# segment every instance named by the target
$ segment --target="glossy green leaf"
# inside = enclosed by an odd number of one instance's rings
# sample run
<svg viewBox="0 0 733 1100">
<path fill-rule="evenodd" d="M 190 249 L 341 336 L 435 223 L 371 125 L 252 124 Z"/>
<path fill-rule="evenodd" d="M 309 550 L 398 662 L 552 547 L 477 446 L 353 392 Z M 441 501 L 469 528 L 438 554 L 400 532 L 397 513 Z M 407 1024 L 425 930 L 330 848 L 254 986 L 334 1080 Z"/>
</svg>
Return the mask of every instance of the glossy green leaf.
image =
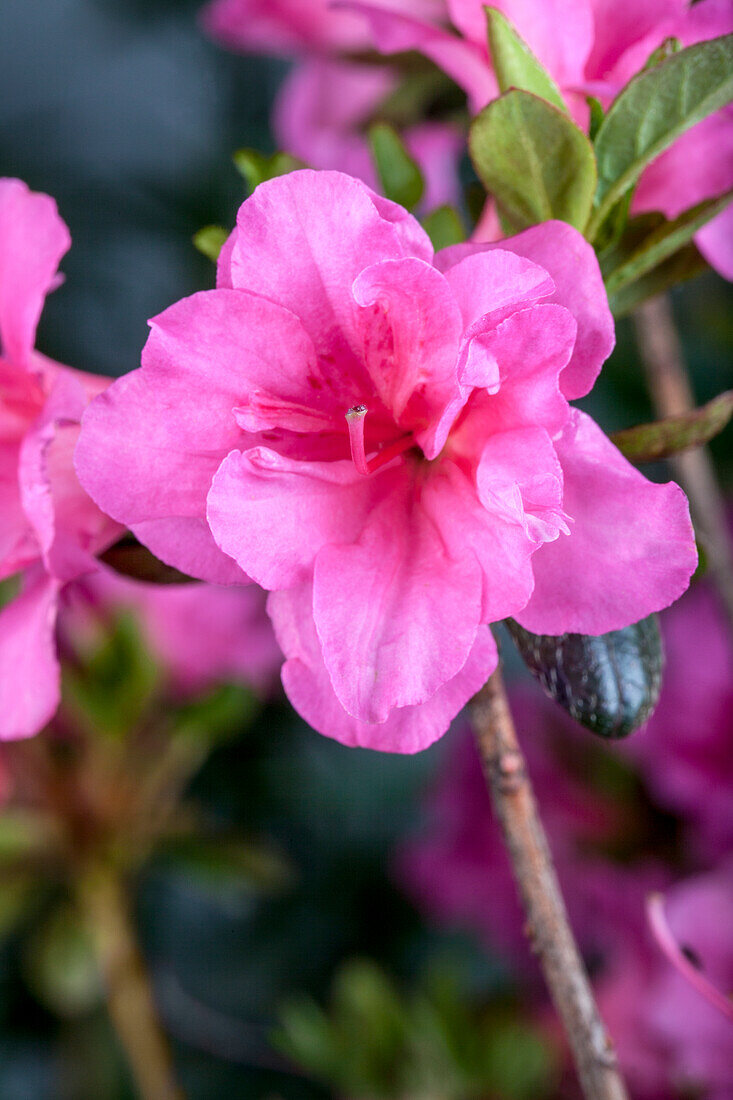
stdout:
<svg viewBox="0 0 733 1100">
<path fill-rule="evenodd" d="M 592 240 L 613 205 L 638 178 L 645 167 L 689 128 L 730 101 L 733 96 L 733 34 L 690 46 L 634 77 L 612 104 L 598 132 L 595 143 L 598 172 L 597 210 L 588 229 L 588 237 Z"/>
<path fill-rule="evenodd" d="M 692 448 L 705 445 L 725 428 L 733 415 L 733 391 L 727 391 L 699 408 L 687 413 L 640 425 L 614 433 L 610 439 L 631 462 L 642 463 L 660 460 Z"/>
<path fill-rule="evenodd" d="M 424 181 L 419 166 L 407 151 L 397 131 L 390 124 L 379 122 L 369 128 L 369 139 L 372 155 L 382 189 L 386 197 L 409 210 L 414 209 L 420 201 L 424 192 Z"/>
<path fill-rule="evenodd" d="M 474 120 L 469 134 L 469 150 L 477 173 L 489 192 L 495 196 L 500 212 L 516 231 L 553 218 L 563 220 L 582 230 L 589 217 L 596 185 L 596 171 L 592 147 L 588 138 L 564 113 L 537 96 L 524 91 L 514 90 L 506 93 L 488 105 Z"/>
<path fill-rule="evenodd" d="M 663 651 L 657 617 L 652 615 L 636 624 L 598 636 L 567 634 L 556 636 L 532 634 L 512 620 L 507 620 L 506 625 L 525 663 L 547 693 L 579 723 L 604 738 L 615 739 L 625 737 L 646 722 L 658 702 L 663 672 Z"/>
<path fill-rule="evenodd" d="M 423 226 L 430 238 L 436 252 L 442 249 L 458 243 L 462 243 L 466 238 L 465 230 L 460 216 L 457 210 L 449 205 L 444 205 L 435 209 L 423 219 Z"/>
<path fill-rule="evenodd" d="M 200 229 L 193 237 L 193 242 L 198 251 L 214 262 L 218 260 L 220 252 L 228 236 L 228 232 L 224 227 L 216 225 L 208 225 Z"/>
<path fill-rule="evenodd" d="M 233 155 L 234 164 L 247 183 L 250 194 L 261 183 L 266 181 L 305 167 L 303 162 L 287 153 L 277 152 L 268 156 L 248 147 L 236 151 Z"/>
<path fill-rule="evenodd" d="M 633 235 L 637 242 L 630 250 L 627 246 L 625 257 L 617 253 L 618 265 L 609 272 L 607 264 L 603 264 L 607 292 L 612 294 L 643 276 L 663 262 L 688 243 L 699 229 L 723 210 L 733 198 L 733 189 L 720 196 L 704 201 L 685 211 L 672 221 L 664 221 L 640 237 L 632 222 L 630 237 Z"/>
<path fill-rule="evenodd" d="M 486 7 L 489 48 L 494 69 L 501 92 L 514 88 L 530 92 L 551 103 L 562 111 L 568 112 L 559 88 L 549 73 L 542 65 L 502 12 L 492 7 Z"/>
</svg>

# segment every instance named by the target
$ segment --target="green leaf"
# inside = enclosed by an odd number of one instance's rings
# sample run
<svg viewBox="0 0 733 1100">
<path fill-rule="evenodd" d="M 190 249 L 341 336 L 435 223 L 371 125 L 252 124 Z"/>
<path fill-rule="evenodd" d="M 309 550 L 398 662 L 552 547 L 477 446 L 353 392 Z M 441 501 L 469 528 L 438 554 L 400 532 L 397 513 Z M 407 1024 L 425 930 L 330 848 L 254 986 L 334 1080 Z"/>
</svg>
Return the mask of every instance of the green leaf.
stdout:
<svg viewBox="0 0 733 1100">
<path fill-rule="evenodd" d="M 636 245 L 605 278 L 607 293 L 612 294 L 644 275 L 663 262 L 688 243 L 699 229 L 723 210 L 733 198 L 733 188 L 722 195 L 702 202 L 685 211 L 672 221 L 664 221 L 642 237 Z"/>
<path fill-rule="evenodd" d="M 419 166 L 409 154 L 396 130 L 387 123 L 376 123 L 369 128 L 369 139 L 372 155 L 383 192 L 387 198 L 410 210 L 417 206 L 424 192 L 424 181 Z"/>
<path fill-rule="evenodd" d="M 667 260 L 640 278 L 609 295 L 609 304 L 615 317 L 621 317 L 632 311 L 640 304 L 650 298 L 659 295 L 708 269 L 707 263 L 695 246 L 691 243 L 679 250 Z"/>
<path fill-rule="evenodd" d="M 690 412 L 651 423 L 639 425 L 615 433 L 610 437 L 620 451 L 632 462 L 642 463 L 660 460 L 690 449 L 705 445 L 725 428 L 733 415 L 733 390 L 723 393 L 703 406 Z"/>
<path fill-rule="evenodd" d="M 279 894 L 292 885 L 295 875 L 293 868 L 283 853 L 269 843 L 230 836 L 217 836 L 211 837 L 192 836 L 176 838 L 164 843 L 158 854 L 167 866 L 204 886 L 215 890 L 219 888 L 246 888 L 268 895 Z"/>
<path fill-rule="evenodd" d="M 558 636 L 534 635 L 512 620 L 506 620 L 507 627 L 525 663 L 548 695 L 561 705 L 577 722 L 604 738 L 615 739 L 625 737 L 646 722 L 658 702 L 663 670 L 663 652 L 657 617 L 652 615 L 636 624 L 598 636 L 567 634 Z"/>
<path fill-rule="evenodd" d="M 689 128 L 730 101 L 733 96 L 733 34 L 696 44 L 674 54 L 652 68 L 635 76 L 614 101 L 600 128 L 595 143 L 598 172 L 597 209 L 586 234 L 592 240 L 613 205 L 638 178 L 645 167 Z"/>
<path fill-rule="evenodd" d="M 488 190 L 494 194 L 500 211 L 516 231 L 552 218 L 563 220 L 580 229 L 584 228 L 589 217 L 596 185 L 596 171 L 592 147 L 586 135 L 562 112 L 542 99 L 528 92 L 514 90 L 506 93 L 488 105 L 474 120 L 469 133 L 469 151 L 478 175 Z"/>
<path fill-rule="evenodd" d="M 436 251 L 465 241 L 466 235 L 464 227 L 458 211 L 450 205 L 444 205 L 435 209 L 423 219 L 423 226 L 429 236 Z"/>
<path fill-rule="evenodd" d="M 591 141 L 594 142 L 605 116 L 605 111 L 599 99 L 594 96 L 589 96 L 585 97 L 590 111 L 589 128 L 589 136 Z"/>
<path fill-rule="evenodd" d="M 303 162 L 287 153 L 283 152 L 277 152 L 269 156 L 250 148 L 243 148 L 233 153 L 233 160 L 236 167 L 247 183 L 250 194 L 261 183 L 305 167 Z"/>
<path fill-rule="evenodd" d="M 485 10 L 487 15 L 489 48 L 494 69 L 501 92 L 514 88 L 530 92 L 551 103 L 567 114 L 567 109 L 559 88 L 549 73 L 544 68 L 501 11 L 488 6 Z"/>
<path fill-rule="evenodd" d="M 655 49 L 649 57 L 642 71 L 645 72 L 655 67 L 667 58 L 680 51 L 683 47 L 680 39 L 671 36 L 663 40 L 659 47 Z"/>
<path fill-rule="evenodd" d="M 198 251 L 214 262 L 217 262 L 221 250 L 229 234 L 225 228 L 217 225 L 204 226 L 193 235 L 193 242 Z"/>
</svg>

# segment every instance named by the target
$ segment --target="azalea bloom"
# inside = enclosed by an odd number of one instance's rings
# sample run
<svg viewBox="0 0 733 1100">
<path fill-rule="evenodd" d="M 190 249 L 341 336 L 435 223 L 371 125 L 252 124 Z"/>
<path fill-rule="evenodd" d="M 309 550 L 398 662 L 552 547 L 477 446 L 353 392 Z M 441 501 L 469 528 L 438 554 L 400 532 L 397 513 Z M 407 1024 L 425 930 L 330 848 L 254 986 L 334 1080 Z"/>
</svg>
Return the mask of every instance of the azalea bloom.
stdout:
<svg viewBox="0 0 733 1100">
<path fill-rule="evenodd" d="M 729 0 L 701 0 L 693 5 L 686 0 L 638 0 L 613 4 L 604 0 L 498 0 L 492 6 L 501 10 L 557 82 L 576 121 L 585 126 L 588 118 L 587 95 L 597 96 L 606 108 L 666 38 L 675 37 L 686 46 L 733 31 L 733 6 Z M 459 35 L 445 29 L 439 21 L 422 19 L 406 13 L 401 2 L 354 0 L 343 7 L 369 16 L 376 44 L 385 53 L 416 49 L 430 57 L 467 91 L 474 114 L 499 94 L 488 51 L 484 0 L 446 0 L 447 11 Z M 726 107 L 696 125 L 648 167 L 641 178 L 633 199 L 632 212 L 661 211 L 670 219 L 697 203 L 722 193 L 733 186 L 733 109 Z M 706 259 L 724 276 L 733 279 L 733 210 L 729 207 L 696 233 L 695 240 Z"/>
<path fill-rule="evenodd" d="M 47 359 L 34 350 L 35 332 L 46 294 L 59 283 L 58 263 L 70 246 L 69 233 L 50 196 L 31 192 L 20 180 L 4 179 L 0 181 L 0 516 L 0 579 L 17 576 L 21 592 L 0 611 L 0 739 L 22 738 L 33 734 L 49 720 L 59 703 L 59 671 L 54 632 L 60 589 L 68 582 L 96 567 L 93 556 L 115 539 L 119 529 L 88 497 L 76 480 L 72 462 L 81 415 L 88 401 L 106 386 L 108 380 L 78 372 Z"/>
<path fill-rule="evenodd" d="M 336 58 L 313 57 L 296 65 L 286 79 L 275 101 L 272 122 L 277 146 L 313 167 L 321 169 L 337 169 L 362 180 L 376 190 L 379 185 L 376 170 L 366 134 L 367 123 L 378 115 L 379 106 L 397 86 L 397 75 L 385 66 L 352 62 Z M 458 167 L 465 140 L 458 127 L 445 123 L 424 121 L 407 128 L 401 135 L 407 150 L 421 168 L 426 183 L 421 206 L 427 212 L 444 204 L 455 204 L 460 198 Z"/>
<path fill-rule="evenodd" d="M 219 682 L 245 683 L 263 697 L 270 693 L 277 678 L 282 659 L 265 607 L 266 595 L 255 586 L 225 587 L 192 583 L 159 585 L 140 583 L 104 569 L 66 588 L 61 608 L 60 629 L 72 647 L 83 652 L 98 642 L 114 614 L 124 610 L 134 614 L 146 646 L 162 669 L 176 694 L 186 696 L 200 692 Z"/>
<path fill-rule="evenodd" d="M 613 344 L 613 326 L 597 262 L 589 244 L 567 224 L 549 221 L 497 246 L 468 243 L 436 255 L 418 221 L 359 182 L 338 173 L 302 171 L 267 182 L 243 205 L 219 262 L 218 288 L 180 301 L 153 320 L 141 369 L 114 383 L 86 411 L 75 460 L 81 481 L 96 501 L 171 565 L 215 583 L 244 583 L 249 576 L 271 592 L 269 610 L 286 660 L 282 679 L 292 703 L 314 727 L 346 743 L 410 753 L 434 741 L 497 665 L 489 624 L 512 614 L 533 632 L 599 632 L 619 628 L 675 600 L 686 587 L 697 560 L 686 500 L 677 486 L 652 484 L 628 464 L 592 420 L 567 402 L 588 392 Z"/>
</svg>

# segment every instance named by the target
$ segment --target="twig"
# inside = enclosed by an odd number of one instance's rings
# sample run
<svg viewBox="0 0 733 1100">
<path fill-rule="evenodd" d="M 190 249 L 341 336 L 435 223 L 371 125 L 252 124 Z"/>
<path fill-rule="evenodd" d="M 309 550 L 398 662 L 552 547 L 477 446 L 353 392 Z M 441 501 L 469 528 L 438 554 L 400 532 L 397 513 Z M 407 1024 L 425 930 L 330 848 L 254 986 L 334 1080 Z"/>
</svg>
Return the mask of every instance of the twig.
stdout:
<svg viewBox="0 0 733 1100">
<path fill-rule="evenodd" d="M 727 524 L 725 505 L 718 485 L 714 466 L 708 449 L 700 448 L 671 457 L 669 461 L 675 476 L 688 496 L 696 532 L 706 552 L 708 568 L 717 589 L 730 629 L 733 634 L 733 550 Z M 667 297 L 658 297 L 641 304 L 634 316 L 637 338 L 650 394 L 655 410 L 660 417 L 676 416 L 690 412 L 696 407 L 669 301 Z"/>
<path fill-rule="evenodd" d="M 175 1081 L 168 1044 L 160 1027 L 146 970 L 131 925 L 125 891 L 118 875 L 112 868 L 99 864 L 79 876 L 78 895 L 95 947 L 103 978 L 110 1017 L 125 1053 L 141 1100 L 183 1100 L 183 1094 Z"/>
<path fill-rule="evenodd" d="M 527 919 L 527 933 L 538 956 L 550 994 L 563 1023 L 586 1100 L 629 1100 L 619 1069 L 615 1052 L 599 1014 L 585 969 L 572 933 L 522 752 L 517 740 L 500 669 L 497 669 L 471 703 L 472 719 L 487 782 L 496 814 L 499 820 Z"/>
</svg>

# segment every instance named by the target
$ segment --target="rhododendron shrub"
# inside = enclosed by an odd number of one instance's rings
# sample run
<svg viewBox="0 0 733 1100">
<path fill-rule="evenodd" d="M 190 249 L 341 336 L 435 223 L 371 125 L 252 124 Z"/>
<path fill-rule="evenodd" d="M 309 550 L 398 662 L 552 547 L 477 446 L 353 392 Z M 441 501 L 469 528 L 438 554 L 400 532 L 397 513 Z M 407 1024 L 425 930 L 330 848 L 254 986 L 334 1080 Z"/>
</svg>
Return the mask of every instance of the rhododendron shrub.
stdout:
<svg viewBox="0 0 733 1100">
<path fill-rule="evenodd" d="M 631 78 L 643 68 L 652 53 L 668 39 L 677 39 L 684 47 L 733 32 L 733 7 L 728 0 L 702 0 L 694 5 L 683 0 L 642 0 L 634 3 L 610 3 L 606 0 L 498 0 L 490 6 L 502 11 L 554 79 L 575 119 L 587 129 L 589 114 L 587 96 L 596 97 L 606 109 Z M 482 0 L 446 0 L 447 11 L 458 34 L 445 28 L 439 20 L 427 20 L 406 12 L 401 2 L 357 0 L 343 7 L 369 16 L 376 44 L 386 53 L 415 49 L 423 51 L 467 91 L 474 114 L 500 93 L 489 56 L 485 7 Z M 632 212 L 657 211 L 672 219 L 691 206 L 733 187 L 733 114 L 730 105 L 703 120 L 679 138 L 644 171 L 632 201 Z M 695 234 L 695 241 L 708 262 L 727 278 L 733 278 L 733 215 L 730 205 Z"/>
<path fill-rule="evenodd" d="M 46 294 L 59 284 L 58 265 L 71 243 L 68 231 L 50 196 L 31 192 L 19 179 L 1 179 L 0 184 L 0 516 L 0 579 L 17 576 L 20 592 L 0 612 L 0 739 L 25 737 L 37 732 L 54 713 L 59 700 L 59 671 L 54 634 L 59 594 L 64 585 L 95 568 L 94 556 L 116 538 L 120 528 L 99 510 L 79 485 L 71 463 L 82 413 L 89 399 L 104 389 L 108 380 L 80 372 L 51 361 L 34 350 L 35 332 Z"/>
<path fill-rule="evenodd" d="M 344 742 L 406 753 L 433 742 L 496 666 L 496 649 L 487 624 L 512 615 L 532 631 L 601 633 L 627 624 L 675 600 L 686 587 L 697 560 L 685 497 L 675 485 L 653 485 L 627 463 L 591 419 L 568 404 L 589 391 L 614 342 L 612 322 L 594 252 L 578 233 L 563 223 L 545 223 L 496 246 L 464 245 L 435 255 L 427 235 L 409 214 L 343 174 L 302 171 L 263 184 L 243 206 L 219 262 L 217 289 L 184 299 L 154 319 L 140 369 L 115 383 L 88 407 L 76 456 L 78 476 L 95 501 L 166 562 L 207 581 L 237 584 L 252 579 L 270 591 L 269 611 L 286 658 L 282 679 L 291 701 L 314 727 Z"/>
</svg>

